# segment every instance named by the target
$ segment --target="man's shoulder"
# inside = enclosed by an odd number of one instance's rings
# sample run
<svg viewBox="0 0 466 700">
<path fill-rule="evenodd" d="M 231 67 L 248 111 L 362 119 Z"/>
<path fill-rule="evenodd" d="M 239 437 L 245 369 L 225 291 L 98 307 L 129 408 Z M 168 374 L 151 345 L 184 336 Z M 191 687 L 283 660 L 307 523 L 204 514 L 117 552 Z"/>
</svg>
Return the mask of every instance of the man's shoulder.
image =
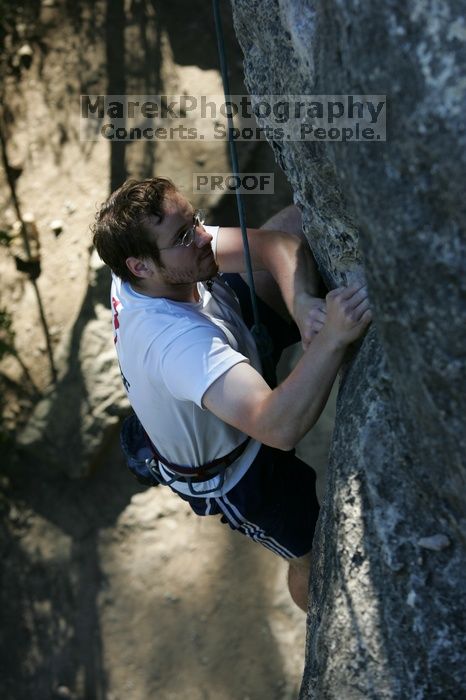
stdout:
<svg viewBox="0 0 466 700">
<path fill-rule="evenodd" d="M 213 336 L 221 334 L 220 328 L 209 318 L 198 310 L 160 298 L 159 303 L 151 307 L 144 313 L 140 315 L 140 321 L 146 328 L 150 328 L 155 337 L 166 346 L 181 340 L 183 343 L 198 342 L 205 338 L 207 343 Z"/>
</svg>

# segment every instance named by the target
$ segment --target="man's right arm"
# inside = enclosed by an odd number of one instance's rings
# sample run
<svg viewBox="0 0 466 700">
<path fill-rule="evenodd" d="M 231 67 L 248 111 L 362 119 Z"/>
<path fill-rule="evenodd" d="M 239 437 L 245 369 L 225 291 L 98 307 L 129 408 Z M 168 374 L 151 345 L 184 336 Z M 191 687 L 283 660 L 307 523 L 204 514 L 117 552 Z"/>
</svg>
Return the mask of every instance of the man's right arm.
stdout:
<svg viewBox="0 0 466 700">
<path fill-rule="evenodd" d="M 203 405 L 222 420 L 263 443 L 284 450 L 292 449 L 317 421 L 324 407 L 348 345 L 363 334 L 372 319 L 366 289 L 354 287 L 333 290 L 327 296 L 327 315 L 325 324 L 288 377 L 272 391 L 260 374 L 245 362 L 239 363 L 226 372 L 209 387 L 203 398 Z"/>
</svg>

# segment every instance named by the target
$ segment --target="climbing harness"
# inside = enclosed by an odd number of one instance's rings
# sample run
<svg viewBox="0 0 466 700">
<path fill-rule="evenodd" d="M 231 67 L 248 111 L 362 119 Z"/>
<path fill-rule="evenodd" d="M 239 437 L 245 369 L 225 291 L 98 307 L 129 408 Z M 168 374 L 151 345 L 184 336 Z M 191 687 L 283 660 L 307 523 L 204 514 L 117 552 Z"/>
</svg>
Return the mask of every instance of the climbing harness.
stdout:
<svg viewBox="0 0 466 700">
<path fill-rule="evenodd" d="M 156 449 L 134 412 L 124 420 L 120 434 L 120 444 L 126 459 L 128 468 L 134 477 L 141 483 L 147 486 L 170 485 L 176 482 L 186 483 L 192 495 L 202 495 L 211 493 L 223 487 L 226 470 L 233 462 L 241 456 L 250 440 L 249 437 L 225 456 L 218 458 L 198 467 L 193 467 L 174 464 L 165 459 Z M 219 482 L 212 488 L 194 487 L 195 484 L 209 481 L 218 476 L 220 477 Z M 162 466 L 165 473 L 160 470 Z"/>
<path fill-rule="evenodd" d="M 249 247 L 243 202 L 239 188 L 236 188 L 236 198 L 239 220 L 241 229 L 247 276 L 254 322 L 251 331 L 257 346 L 262 365 L 263 376 L 272 388 L 276 386 L 276 380 L 275 365 L 273 361 L 273 345 L 266 327 L 260 321 L 257 298 L 254 281 L 251 257 Z M 219 57 L 225 100 L 225 104 L 231 103 L 231 96 L 224 38 L 220 15 L 219 0 L 213 0 L 213 9 Z M 239 167 L 235 140 L 233 134 L 233 118 L 230 110 L 227 110 L 228 132 L 228 139 L 232 173 L 237 182 L 239 175 Z"/>
</svg>

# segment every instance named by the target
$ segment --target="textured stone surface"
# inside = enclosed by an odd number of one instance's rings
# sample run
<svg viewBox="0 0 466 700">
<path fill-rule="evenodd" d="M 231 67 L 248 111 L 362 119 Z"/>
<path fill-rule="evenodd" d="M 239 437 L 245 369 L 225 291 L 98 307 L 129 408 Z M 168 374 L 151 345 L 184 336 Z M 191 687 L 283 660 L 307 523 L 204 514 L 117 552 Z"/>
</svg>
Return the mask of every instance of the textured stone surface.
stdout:
<svg viewBox="0 0 466 700">
<path fill-rule="evenodd" d="M 466 697 L 465 470 L 465 274 L 466 180 L 465 81 L 466 2 L 389 2 L 376 6 L 370 3 L 273 0 L 267 3 L 233 0 L 235 28 L 245 55 L 246 83 L 251 94 L 387 94 L 389 102 L 387 143 L 271 143 L 303 210 L 306 234 L 326 281 L 332 286 L 366 276 L 376 321 L 358 351 L 346 365 L 338 406 L 325 503 L 316 537 L 305 670 L 300 698 L 344 700 L 374 698 L 425 699 Z"/>
<path fill-rule="evenodd" d="M 73 477 L 87 476 L 103 450 L 108 447 L 110 439 L 115 437 L 119 418 L 129 412 L 129 406 L 120 376 L 113 345 L 111 329 L 111 312 L 108 306 L 108 293 L 111 274 L 94 253 L 91 259 L 89 274 L 89 287 L 76 323 L 63 341 L 56 359 L 58 374 L 58 382 L 37 405 L 25 429 L 17 438 L 18 446 L 32 454 L 37 453 L 46 464 Z"/>
</svg>

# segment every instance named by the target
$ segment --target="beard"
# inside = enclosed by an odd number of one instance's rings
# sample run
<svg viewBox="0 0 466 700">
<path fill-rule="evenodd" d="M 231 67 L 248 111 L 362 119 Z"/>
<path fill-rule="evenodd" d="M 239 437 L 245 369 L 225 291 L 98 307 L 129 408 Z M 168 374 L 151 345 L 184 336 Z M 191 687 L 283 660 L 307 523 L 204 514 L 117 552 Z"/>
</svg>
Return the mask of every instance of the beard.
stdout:
<svg viewBox="0 0 466 700">
<path fill-rule="evenodd" d="M 213 255 L 202 258 L 199 262 L 184 266 L 169 266 L 165 265 L 160 271 L 161 276 L 166 284 L 180 285 L 187 285 L 208 280 L 217 275 L 219 269 Z"/>
</svg>

